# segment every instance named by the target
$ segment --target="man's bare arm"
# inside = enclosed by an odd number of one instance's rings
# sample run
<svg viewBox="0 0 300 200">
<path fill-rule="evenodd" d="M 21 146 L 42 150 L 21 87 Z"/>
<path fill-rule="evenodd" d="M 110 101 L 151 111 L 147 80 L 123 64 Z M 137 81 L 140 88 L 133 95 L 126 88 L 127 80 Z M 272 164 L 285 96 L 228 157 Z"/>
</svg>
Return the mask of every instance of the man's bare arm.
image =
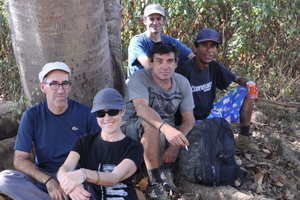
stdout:
<svg viewBox="0 0 300 200">
<path fill-rule="evenodd" d="M 51 199 L 58 200 L 63 200 L 67 198 L 64 195 L 63 191 L 56 180 L 47 174 L 43 173 L 29 158 L 29 153 L 21 151 L 16 150 L 14 156 L 14 165 L 15 169 L 16 169 L 31 177 L 36 180 L 36 181 L 44 184 L 45 182 L 49 194 L 51 198 Z"/>
<path fill-rule="evenodd" d="M 146 55 L 142 55 L 137 58 L 137 59 L 140 63 L 145 69 L 148 68 L 150 68 L 150 60 L 148 56 Z"/>
<path fill-rule="evenodd" d="M 137 115 L 142 119 L 156 128 L 160 128 L 160 132 L 162 132 L 165 136 L 168 141 L 175 146 L 180 146 L 189 145 L 188 141 L 182 132 L 176 129 L 170 125 L 166 123 L 165 123 L 161 126 L 163 122 L 163 121 L 157 112 L 150 107 L 148 105 L 149 101 L 147 99 L 143 98 L 137 98 L 133 100 L 133 103 L 136 109 Z"/>
<path fill-rule="evenodd" d="M 15 169 L 24 173 L 31 177 L 37 181 L 41 183 L 44 183 L 50 176 L 44 173 L 40 170 L 38 168 L 29 158 L 29 153 L 21 151 L 16 150 L 14 154 L 14 165 Z"/>
<path fill-rule="evenodd" d="M 149 106 L 148 107 L 149 102 L 148 99 L 142 98 L 137 98 L 133 100 L 133 103 L 134 105 L 138 116 L 145 121 L 153 126 L 153 127 L 158 128 L 161 124 L 163 121 L 157 112 L 154 110 Z"/>
<path fill-rule="evenodd" d="M 247 82 L 250 80 L 244 77 L 237 76 L 234 80 L 234 82 L 238 84 L 246 87 L 247 86 Z"/>
</svg>

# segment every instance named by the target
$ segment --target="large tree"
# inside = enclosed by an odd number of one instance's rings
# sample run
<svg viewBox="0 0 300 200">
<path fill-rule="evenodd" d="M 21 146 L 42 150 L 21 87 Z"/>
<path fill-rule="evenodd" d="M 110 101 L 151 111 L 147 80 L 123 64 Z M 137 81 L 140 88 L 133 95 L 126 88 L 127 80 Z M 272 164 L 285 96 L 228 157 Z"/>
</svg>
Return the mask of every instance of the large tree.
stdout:
<svg viewBox="0 0 300 200">
<path fill-rule="evenodd" d="M 38 73 L 46 62 L 63 61 L 72 68 L 72 88 L 71 97 L 86 104 L 91 104 L 92 98 L 99 89 L 107 87 L 114 87 L 122 92 L 124 79 L 121 64 L 120 36 L 121 24 L 121 6 L 119 0 L 28 0 L 24 1 L 18 0 L 5 0 L 8 15 L 9 23 L 15 56 L 20 72 L 21 81 L 25 95 L 33 103 L 41 100 L 42 96 L 38 88 Z"/>
</svg>

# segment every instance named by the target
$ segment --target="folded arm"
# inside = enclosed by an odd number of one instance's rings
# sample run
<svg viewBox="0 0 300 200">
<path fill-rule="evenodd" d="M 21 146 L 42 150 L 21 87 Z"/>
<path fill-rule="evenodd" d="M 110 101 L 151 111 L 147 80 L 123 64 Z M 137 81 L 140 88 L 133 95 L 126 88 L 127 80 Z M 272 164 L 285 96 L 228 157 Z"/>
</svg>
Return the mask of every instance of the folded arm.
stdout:
<svg viewBox="0 0 300 200">
<path fill-rule="evenodd" d="M 156 111 L 149 106 L 148 107 L 149 102 L 148 99 L 142 98 L 135 98 L 137 99 L 133 99 L 133 103 L 136 109 L 137 115 L 142 119 L 156 128 L 160 128 L 160 132 L 164 134 L 169 143 L 170 143 L 175 146 L 181 146 L 188 145 L 189 143 L 183 133 L 170 125 L 166 123 L 164 123 L 162 127 L 161 125 L 163 122 L 162 118 L 159 115 Z"/>
<path fill-rule="evenodd" d="M 137 59 L 140 63 L 145 69 L 148 68 L 150 68 L 150 60 L 148 56 L 146 55 L 142 55 L 137 58 Z"/>
<path fill-rule="evenodd" d="M 62 187 L 66 194 L 73 193 L 74 189 L 79 190 L 84 193 L 88 196 L 87 192 L 77 187 L 85 181 L 99 185 L 106 186 L 113 186 L 127 178 L 133 175 L 137 171 L 137 167 L 133 161 L 129 159 L 125 159 L 121 161 L 121 163 L 116 166 L 112 172 L 99 172 L 95 170 L 83 169 L 74 170 L 78 162 L 80 157 L 77 152 L 71 151 L 68 157 L 65 162 L 60 168 L 58 172 L 58 179 Z"/>
</svg>

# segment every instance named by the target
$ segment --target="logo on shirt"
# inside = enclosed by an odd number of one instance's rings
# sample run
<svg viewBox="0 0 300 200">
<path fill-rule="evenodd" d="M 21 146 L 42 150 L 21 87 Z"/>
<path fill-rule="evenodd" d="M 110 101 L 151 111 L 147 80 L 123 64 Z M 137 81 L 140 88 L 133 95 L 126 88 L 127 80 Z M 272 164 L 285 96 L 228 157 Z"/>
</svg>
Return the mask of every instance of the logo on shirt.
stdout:
<svg viewBox="0 0 300 200">
<path fill-rule="evenodd" d="M 77 127 L 73 126 L 72 129 L 73 131 L 77 131 L 79 129 Z"/>
<path fill-rule="evenodd" d="M 105 192 L 107 196 L 111 196 L 110 197 L 106 199 L 114 200 L 121 200 L 125 199 L 126 196 L 128 196 L 128 192 L 125 190 L 128 186 L 126 184 L 119 182 L 121 183 L 117 183 L 115 186 L 109 187 L 105 187 Z M 105 172 L 112 172 L 116 166 L 114 165 L 109 164 L 106 164 L 102 165 L 102 171 Z M 100 171 L 101 165 L 99 162 L 99 167 L 98 171 Z"/>
<path fill-rule="evenodd" d="M 212 86 L 212 82 L 211 82 L 197 86 L 192 86 L 192 90 L 193 94 L 195 92 L 202 92 L 200 91 L 205 92 L 210 91 Z"/>
</svg>

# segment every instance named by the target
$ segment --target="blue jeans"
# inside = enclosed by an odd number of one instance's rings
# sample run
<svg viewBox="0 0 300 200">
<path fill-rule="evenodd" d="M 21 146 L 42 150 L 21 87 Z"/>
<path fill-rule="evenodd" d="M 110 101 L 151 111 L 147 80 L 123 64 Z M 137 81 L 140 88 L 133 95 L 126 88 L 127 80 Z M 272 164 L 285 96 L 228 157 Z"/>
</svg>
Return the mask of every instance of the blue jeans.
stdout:
<svg viewBox="0 0 300 200">
<path fill-rule="evenodd" d="M 15 200 L 31 200 L 35 199 L 42 200 L 51 200 L 51 199 L 44 184 L 42 184 L 36 181 L 25 174 L 16 170 L 5 170 L 1 172 L 0 173 L 0 191 Z M 55 174 L 51 176 L 55 176 Z"/>
</svg>

